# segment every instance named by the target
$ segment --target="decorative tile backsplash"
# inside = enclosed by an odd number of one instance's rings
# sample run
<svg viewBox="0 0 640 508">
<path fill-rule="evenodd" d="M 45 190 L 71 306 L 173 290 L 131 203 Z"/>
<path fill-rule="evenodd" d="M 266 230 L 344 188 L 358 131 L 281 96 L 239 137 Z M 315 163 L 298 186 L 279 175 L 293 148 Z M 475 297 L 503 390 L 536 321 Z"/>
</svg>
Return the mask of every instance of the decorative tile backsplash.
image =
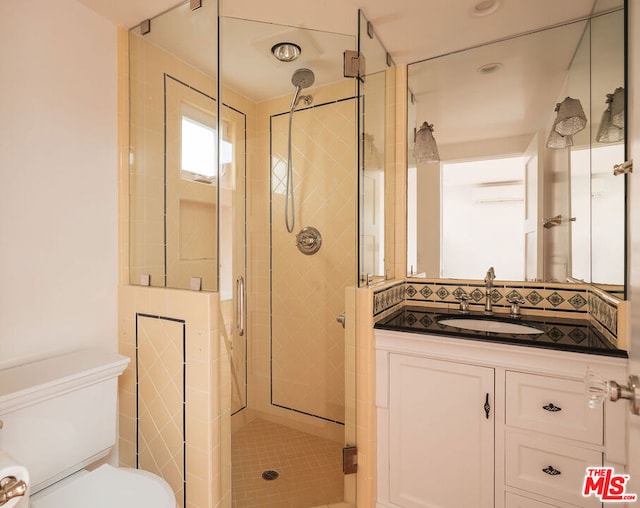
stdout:
<svg viewBox="0 0 640 508">
<path fill-rule="evenodd" d="M 374 292 L 373 315 L 376 316 L 398 304 L 405 302 L 405 284 L 404 281 Z"/>
<path fill-rule="evenodd" d="M 491 288 L 491 300 L 494 307 L 508 309 L 511 305 L 507 300 L 516 297 L 521 297 L 525 303 L 521 304 L 521 309 L 556 310 L 567 312 L 588 312 L 588 290 L 585 286 L 571 287 L 561 284 L 537 285 L 533 286 L 495 286 Z M 462 281 L 450 282 L 440 280 L 424 282 L 406 282 L 406 297 L 407 301 L 453 304 L 458 304 L 461 296 L 465 295 L 469 297 L 469 303 L 484 306 L 486 299 L 484 284 L 466 283 Z"/>
<path fill-rule="evenodd" d="M 588 319 L 613 345 L 618 343 L 618 306 L 621 300 L 615 296 L 586 284 L 538 283 L 511 285 L 493 285 L 490 294 L 493 308 L 498 312 L 506 312 L 511 306 L 508 300 L 518 296 L 525 301 L 520 305 L 521 309 L 546 312 L 560 312 Z M 423 281 L 405 281 L 374 291 L 373 314 L 376 318 L 386 311 L 402 303 L 450 305 L 458 305 L 461 296 L 466 295 L 470 306 L 479 310 L 484 307 L 486 300 L 486 289 L 484 284 L 470 281 L 451 281 L 439 279 L 427 279 Z"/>
</svg>

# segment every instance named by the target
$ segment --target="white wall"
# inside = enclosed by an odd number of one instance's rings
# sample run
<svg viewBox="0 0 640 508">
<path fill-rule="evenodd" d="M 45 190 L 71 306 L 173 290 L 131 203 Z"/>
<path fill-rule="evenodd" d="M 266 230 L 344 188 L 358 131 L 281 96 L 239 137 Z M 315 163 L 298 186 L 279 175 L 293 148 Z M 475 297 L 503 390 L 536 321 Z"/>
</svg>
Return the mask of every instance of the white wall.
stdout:
<svg viewBox="0 0 640 508">
<path fill-rule="evenodd" d="M 22 359 L 81 346 L 98 345 L 115 349 L 117 337 L 117 34 L 115 26 L 74 0 L 36 0 L 30 1 L 2 0 L 0 4 L 0 367 L 16 363 Z"/>
</svg>

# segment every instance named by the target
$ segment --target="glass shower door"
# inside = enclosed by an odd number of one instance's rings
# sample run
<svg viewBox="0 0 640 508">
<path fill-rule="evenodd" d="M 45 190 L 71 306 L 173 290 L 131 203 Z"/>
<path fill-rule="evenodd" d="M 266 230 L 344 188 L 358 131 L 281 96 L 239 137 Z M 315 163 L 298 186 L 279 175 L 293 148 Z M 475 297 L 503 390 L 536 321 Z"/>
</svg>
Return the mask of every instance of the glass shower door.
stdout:
<svg viewBox="0 0 640 508">
<path fill-rule="evenodd" d="M 221 330 L 230 360 L 231 376 L 231 415 L 235 414 L 247 406 L 247 347 L 246 262 L 246 204 L 245 146 L 246 118 L 244 114 L 222 103 L 220 107 L 219 174 L 219 216 L 220 249 L 219 253 Z"/>
</svg>

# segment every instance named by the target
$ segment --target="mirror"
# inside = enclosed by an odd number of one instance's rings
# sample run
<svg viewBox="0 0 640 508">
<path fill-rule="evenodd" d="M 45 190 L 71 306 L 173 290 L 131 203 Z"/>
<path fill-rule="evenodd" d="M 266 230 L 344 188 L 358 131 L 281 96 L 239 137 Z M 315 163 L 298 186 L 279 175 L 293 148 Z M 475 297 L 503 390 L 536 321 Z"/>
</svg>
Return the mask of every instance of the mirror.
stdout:
<svg viewBox="0 0 640 508">
<path fill-rule="evenodd" d="M 625 178 L 613 176 L 613 165 L 625 161 L 624 139 L 604 143 L 596 140 L 607 96 L 624 85 L 624 12 L 621 1 L 618 6 L 590 18 L 408 65 L 408 121 L 407 272 L 413 277 L 479 279 L 493 265 L 498 279 L 520 281 L 564 281 L 576 279 L 599 284 L 624 285 L 624 206 Z M 565 148 L 546 147 L 556 116 L 554 108 L 568 96 L 579 99 L 588 120 L 584 128 L 573 136 L 573 145 Z M 436 162 L 414 158 L 414 136 L 425 122 L 432 125 L 440 160 Z"/>
</svg>

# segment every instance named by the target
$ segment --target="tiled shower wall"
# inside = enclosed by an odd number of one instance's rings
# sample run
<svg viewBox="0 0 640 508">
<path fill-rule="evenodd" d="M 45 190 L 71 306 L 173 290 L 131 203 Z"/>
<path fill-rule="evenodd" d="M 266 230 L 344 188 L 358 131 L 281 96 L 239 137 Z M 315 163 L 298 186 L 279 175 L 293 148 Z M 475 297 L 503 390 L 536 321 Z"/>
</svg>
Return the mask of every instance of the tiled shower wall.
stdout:
<svg viewBox="0 0 640 508">
<path fill-rule="evenodd" d="M 183 100 L 215 115 L 216 81 L 132 31 L 129 37 L 130 59 L 129 73 L 131 78 L 130 139 L 127 153 L 130 164 L 129 186 L 133 205 L 129 211 L 131 236 L 129 269 L 132 283 L 139 284 L 141 274 L 150 274 L 152 286 L 165 286 L 165 271 L 171 287 L 189 287 L 190 276 L 195 273 L 202 278 L 203 290 L 216 290 L 216 239 L 215 186 L 181 181 L 176 164 L 171 164 L 172 158 L 168 156 L 180 150 L 169 143 L 165 147 L 165 140 L 175 139 L 170 130 L 179 128 L 179 105 Z M 209 224 L 213 235 L 199 235 L 189 230 L 188 225 L 204 221 Z M 165 221 L 165 206 L 169 212 L 170 220 Z M 165 179 L 165 151 L 167 155 L 167 174 Z M 196 260 L 205 258 L 206 262 Z"/>
<path fill-rule="evenodd" d="M 274 333 L 286 332 L 293 347 L 280 350 L 278 361 L 284 370 L 293 370 L 283 375 L 296 377 L 295 370 L 305 369 L 304 357 L 320 358 L 312 350 L 305 352 L 299 349 L 304 344 L 313 345 L 316 334 L 331 343 L 325 345 L 339 355 L 333 367 L 318 372 L 314 389 L 302 395 L 296 383 L 285 381 L 279 394 L 288 401 L 313 395 L 303 411 L 331 415 L 344 404 L 343 389 L 331 388 L 331 383 L 344 379 L 343 369 L 344 331 L 334 319 L 344 311 L 344 276 L 338 275 L 348 268 L 355 272 L 355 256 L 351 265 L 350 256 L 355 254 L 355 190 L 347 196 L 339 191 L 347 188 L 344 179 L 354 178 L 355 157 L 353 141 L 349 147 L 344 138 L 350 136 L 355 140 L 355 100 L 348 100 L 355 95 L 355 85 L 351 79 L 337 84 L 304 91 L 313 94 L 315 109 L 297 111 L 293 118 L 294 144 L 300 144 L 293 154 L 296 188 L 296 233 L 305 225 L 319 228 L 326 243 L 316 255 L 304 256 L 295 247 L 295 235 L 280 232 L 284 229 L 282 182 L 277 185 L 273 206 L 274 246 L 271 252 L 270 192 L 272 117 L 274 126 L 274 165 L 286 167 L 286 138 L 288 117 L 282 113 L 289 111 L 291 97 L 286 97 L 257 104 L 257 137 L 254 151 L 249 150 L 247 184 L 248 194 L 247 213 L 248 240 L 249 342 L 249 408 L 234 416 L 234 426 L 239 426 L 257 416 L 323 437 L 343 441 L 345 427 L 272 404 L 270 287 L 271 256 L 285 278 L 280 280 L 283 285 L 274 296 L 274 312 L 279 308 L 286 318 L 274 317 Z M 302 305 L 303 310 L 313 309 L 312 324 L 293 311 Z M 326 257 L 336 245 L 341 245 L 339 258 L 333 259 Z M 324 392 L 341 395 L 333 401 Z M 329 281 L 323 276 L 333 272 L 333 266 L 337 269 Z M 306 281 L 296 289 L 295 281 Z"/>
<path fill-rule="evenodd" d="M 129 201 L 131 183 L 129 169 L 129 32 L 123 29 L 118 29 L 119 142 L 119 281 L 119 351 L 133 359 L 119 381 L 119 457 L 121 465 L 132 467 L 145 465 L 165 477 L 176 493 L 177 500 L 189 507 L 202 508 L 231 506 L 230 398 L 228 345 L 220 332 L 219 319 L 221 312 L 218 294 L 134 286 L 129 286 L 130 260 L 131 250 L 129 240 L 132 213 Z M 178 348 L 182 345 L 182 358 L 176 359 L 167 347 Z M 155 261 L 150 260 L 141 272 L 150 273 Z M 155 203 L 139 203 L 149 213 Z M 141 376 L 136 375 L 136 364 L 147 371 Z M 188 74 L 190 68 L 183 62 L 177 66 Z M 180 433 L 187 439 L 179 447 Z M 135 278 L 139 273 L 135 267 L 131 270 Z M 174 385 L 167 393 L 168 380 Z M 145 356 L 135 361 L 137 352 Z M 157 57 L 149 64 L 158 65 Z M 149 241 L 154 237 L 151 227 Z M 162 145 L 156 147 L 162 155 Z M 164 350 L 155 349 L 164 344 Z M 156 421 L 150 426 L 150 417 Z"/>
</svg>

